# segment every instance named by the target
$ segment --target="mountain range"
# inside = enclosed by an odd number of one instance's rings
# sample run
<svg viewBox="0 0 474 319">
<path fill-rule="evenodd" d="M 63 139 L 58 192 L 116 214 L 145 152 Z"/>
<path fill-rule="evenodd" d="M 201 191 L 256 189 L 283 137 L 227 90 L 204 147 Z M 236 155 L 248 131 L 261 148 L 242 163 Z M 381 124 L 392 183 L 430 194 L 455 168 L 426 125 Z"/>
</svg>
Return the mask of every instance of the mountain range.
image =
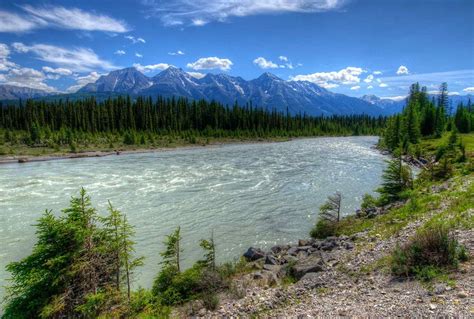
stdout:
<svg viewBox="0 0 474 319">
<path fill-rule="evenodd" d="M 360 98 L 353 97 L 329 91 L 313 83 L 305 81 L 286 81 L 270 73 L 265 73 L 255 79 L 248 81 L 240 77 L 235 77 L 224 74 L 214 74 L 210 73 L 199 79 L 176 67 L 169 67 L 153 77 L 149 77 L 132 67 L 113 71 L 106 75 L 101 76 L 97 81 L 86 85 L 73 94 L 53 94 L 38 90 L 5 85 L 0 85 L 0 100 L 35 98 L 80 98 L 86 96 L 95 96 L 101 99 L 118 95 L 143 96 L 184 97 L 195 100 L 201 99 L 212 100 L 231 106 L 235 104 L 244 105 L 248 103 L 257 106 L 284 112 L 288 111 L 293 114 L 324 115 L 330 115 L 337 114 L 341 115 L 354 114 L 383 115 L 393 114 L 400 111 L 405 104 L 405 100 L 384 99 L 373 95 L 365 95 Z M 463 99 L 467 101 L 468 96 L 457 97 L 453 96 L 449 98 Z"/>
</svg>

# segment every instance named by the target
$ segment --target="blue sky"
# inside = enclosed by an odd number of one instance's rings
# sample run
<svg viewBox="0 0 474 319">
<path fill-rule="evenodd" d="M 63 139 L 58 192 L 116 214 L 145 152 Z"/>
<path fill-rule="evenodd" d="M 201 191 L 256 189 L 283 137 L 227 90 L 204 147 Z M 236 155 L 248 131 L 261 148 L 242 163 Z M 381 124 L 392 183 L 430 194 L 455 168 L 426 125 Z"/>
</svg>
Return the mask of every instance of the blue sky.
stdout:
<svg viewBox="0 0 474 319">
<path fill-rule="evenodd" d="M 418 80 L 434 92 L 442 81 L 447 81 L 452 94 L 474 93 L 474 1 L 470 0 L 391 0 L 230 0 L 183 0 L 167 1 L 153 0 L 131 1 L 118 0 L 82 1 L 11 1 L 0 1 L 0 82 L 49 90 L 72 91 L 114 69 L 135 66 L 147 75 L 153 75 L 170 65 L 179 67 L 197 77 L 210 72 L 227 74 L 252 79 L 267 71 L 273 73 L 286 80 L 308 80 L 334 91 L 354 96 L 373 94 L 384 97 L 404 96 L 410 84 Z"/>
</svg>

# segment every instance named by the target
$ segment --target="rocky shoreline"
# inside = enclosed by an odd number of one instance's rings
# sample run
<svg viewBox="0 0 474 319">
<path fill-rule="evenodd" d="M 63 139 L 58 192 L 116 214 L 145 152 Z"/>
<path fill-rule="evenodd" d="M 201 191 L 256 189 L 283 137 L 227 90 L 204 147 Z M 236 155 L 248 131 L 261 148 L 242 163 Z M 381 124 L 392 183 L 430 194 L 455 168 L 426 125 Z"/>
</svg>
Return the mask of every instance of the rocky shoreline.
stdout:
<svg viewBox="0 0 474 319">
<path fill-rule="evenodd" d="M 222 302 L 216 311 L 209 311 L 197 304 L 180 316 L 189 317 L 216 318 L 306 318 L 335 317 L 429 317 L 472 318 L 474 314 L 474 262 L 472 258 L 461 265 L 460 269 L 450 275 L 450 280 L 455 284 L 435 283 L 433 287 L 414 280 L 404 280 L 393 277 L 388 268 L 381 266 L 396 246 L 405 244 L 421 226 L 448 207 L 448 202 L 428 212 L 419 219 L 408 224 L 393 236 L 384 238 L 367 230 L 350 236 L 330 237 L 323 240 L 311 239 L 302 239 L 293 244 L 273 246 L 268 252 L 251 246 L 243 255 L 248 261 L 252 271 L 235 280 L 232 294 L 224 293 L 220 296 Z M 474 230 L 456 230 L 455 236 L 467 249 L 472 257 L 474 253 Z M 451 183 L 447 182 L 431 191 L 435 193 L 449 189 Z M 474 218 L 474 209 L 468 209 L 469 218 Z M 394 207 L 379 208 L 380 214 Z M 464 188 L 471 184 L 472 178 L 466 181 Z M 391 205 L 399 206 L 404 204 L 400 202 Z"/>
</svg>

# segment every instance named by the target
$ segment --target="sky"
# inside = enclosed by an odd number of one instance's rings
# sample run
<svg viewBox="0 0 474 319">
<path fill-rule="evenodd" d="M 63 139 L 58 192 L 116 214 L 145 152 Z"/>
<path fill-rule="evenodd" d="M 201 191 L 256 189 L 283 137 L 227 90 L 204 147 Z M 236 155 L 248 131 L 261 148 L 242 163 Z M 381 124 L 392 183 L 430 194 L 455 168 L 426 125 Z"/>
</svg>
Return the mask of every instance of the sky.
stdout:
<svg viewBox="0 0 474 319">
<path fill-rule="evenodd" d="M 49 91 L 71 92 L 113 70 L 133 66 L 150 77 L 171 65 L 181 68 L 197 78 L 207 73 L 224 73 L 250 80 L 267 71 L 289 81 L 307 80 L 333 91 L 353 96 L 368 94 L 394 98 L 406 95 L 410 84 L 418 81 L 430 91 L 436 91 L 442 81 L 447 81 L 451 94 L 474 94 L 474 0 L 228 0 L 139 0 L 135 1 L 117 0 L 88 1 L 84 0 L 42 1 L 0 0 L 0 83 L 37 88 Z"/>
</svg>

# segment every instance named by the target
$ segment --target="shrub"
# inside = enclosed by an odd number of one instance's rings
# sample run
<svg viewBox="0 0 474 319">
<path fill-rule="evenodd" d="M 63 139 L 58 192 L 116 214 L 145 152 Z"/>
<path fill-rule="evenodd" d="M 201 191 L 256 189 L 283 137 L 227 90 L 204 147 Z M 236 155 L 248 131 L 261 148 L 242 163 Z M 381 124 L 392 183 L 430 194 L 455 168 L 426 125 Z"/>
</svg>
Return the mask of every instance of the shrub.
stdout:
<svg viewBox="0 0 474 319">
<path fill-rule="evenodd" d="M 442 224 L 436 224 L 420 231 L 406 245 L 396 248 L 392 255 L 392 274 L 399 276 L 415 276 L 426 281 L 432 278 L 436 275 L 436 270 L 448 267 L 457 267 L 459 262 L 467 259 L 467 253 L 464 247 L 460 245 L 451 233 L 448 227 Z"/>
<path fill-rule="evenodd" d="M 219 304 L 219 299 L 216 293 L 204 293 L 201 297 L 201 299 L 203 303 L 205 308 L 209 310 L 216 310 Z"/>
<path fill-rule="evenodd" d="M 369 209 L 372 209 L 376 207 L 377 205 L 377 199 L 373 196 L 367 193 L 365 195 L 364 193 L 363 199 L 361 205 L 361 209 L 365 211 Z"/>
<path fill-rule="evenodd" d="M 332 222 L 321 219 L 320 219 L 312 229 L 311 228 L 310 235 L 311 237 L 319 239 L 323 239 L 336 234 L 337 224 L 337 222 Z"/>
<path fill-rule="evenodd" d="M 310 236 L 314 238 L 325 238 L 334 235 L 338 224 L 341 219 L 341 208 L 342 196 L 338 191 L 334 195 L 328 196 L 327 200 L 320 208 L 319 215 L 319 219 L 315 226 L 310 232 Z"/>
</svg>

